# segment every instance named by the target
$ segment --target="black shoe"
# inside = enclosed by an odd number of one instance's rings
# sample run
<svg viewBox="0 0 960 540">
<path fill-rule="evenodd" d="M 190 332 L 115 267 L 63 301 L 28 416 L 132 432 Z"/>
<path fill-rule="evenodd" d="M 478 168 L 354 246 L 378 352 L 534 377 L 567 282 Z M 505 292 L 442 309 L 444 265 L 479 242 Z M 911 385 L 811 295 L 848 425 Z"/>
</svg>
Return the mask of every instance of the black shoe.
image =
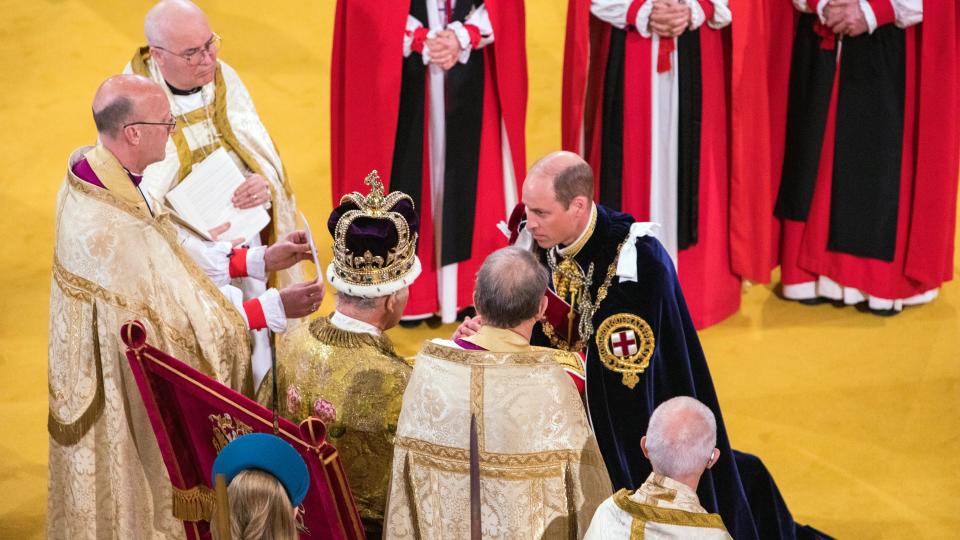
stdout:
<svg viewBox="0 0 960 540">
<path fill-rule="evenodd" d="M 411 329 L 418 327 L 426 319 L 415 319 L 411 320 L 405 319 L 401 319 L 398 323 L 400 327 L 404 328 Z"/>
<path fill-rule="evenodd" d="M 437 315 L 432 315 L 432 316 L 423 320 L 430 329 L 437 329 L 443 325 L 441 317 Z"/>
<path fill-rule="evenodd" d="M 831 299 L 821 296 L 816 297 L 797 300 L 800 304 L 810 306 L 815 306 L 820 305 L 831 302 Z"/>
<path fill-rule="evenodd" d="M 866 301 L 856 304 L 855 308 L 859 311 L 865 313 L 869 313 L 876 316 L 883 317 L 891 317 L 901 312 L 894 309 L 874 309 L 869 307 L 869 303 Z"/>
</svg>

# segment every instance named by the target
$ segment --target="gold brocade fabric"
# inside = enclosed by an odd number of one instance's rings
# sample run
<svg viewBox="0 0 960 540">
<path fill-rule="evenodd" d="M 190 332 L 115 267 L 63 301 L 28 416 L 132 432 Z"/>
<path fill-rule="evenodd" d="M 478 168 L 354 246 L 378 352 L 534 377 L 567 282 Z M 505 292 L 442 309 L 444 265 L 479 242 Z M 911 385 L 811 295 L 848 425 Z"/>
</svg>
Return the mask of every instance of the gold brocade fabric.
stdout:
<svg viewBox="0 0 960 540">
<path fill-rule="evenodd" d="M 375 521 L 383 520 L 396 428 L 403 395 L 411 372 L 410 366 L 396 354 L 388 338 L 343 330 L 333 326 L 325 316 L 292 331 L 280 347 L 277 366 L 280 414 L 296 422 L 312 415 L 320 417 L 328 427 L 328 439 L 338 450 L 362 518 Z M 258 402 L 272 408 L 272 376 L 268 371 L 259 389 Z"/>
<path fill-rule="evenodd" d="M 503 347 L 506 352 L 470 351 L 428 341 L 417 356 L 398 425 L 388 510 L 384 528 L 386 538 L 450 539 L 470 537 L 469 472 L 469 430 L 471 413 L 477 417 L 481 487 L 481 528 L 484 539 L 582 538 L 598 505 L 613 491 L 577 390 L 549 352 L 528 347 L 518 352 L 512 342 Z"/>
<path fill-rule="evenodd" d="M 46 534 L 49 539 L 126 538 L 175 538 L 184 536 L 182 523 L 171 515 L 171 484 L 119 337 L 120 325 L 134 318 L 144 323 L 151 343 L 236 390 L 249 390 L 250 343 L 243 318 L 178 245 L 176 232 L 165 214 L 154 219 L 129 197 L 84 182 L 68 172 L 57 201 L 54 256 L 50 301 L 48 368 L 49 414 L 49 485 Z M 106 186 L 131 182 L 113 158 L 100 147 L 88 161 Z M 85 148 L 71 155 L 70 166 L 86 152 Z"/>
<path fill-rule="evenodd" d="M 263 244 L 267 245 L 297 229 L 295 198 L 282 161 L 274 143 L 258 115 L 251 96 L 234 69 L 221 60 L 214 79 L 200 91 L 206 105 L 192 111 L 177 111 L 173 98 L 158 68 L 151 58 L 147 47 L 141 47 L 135 53 L 124 71 L 151 78 L 165 90 L 171 103 L 171 113 L 177 116 L 177 128 L 168 141 L 165 160 L 146 168 L 142 186 L 159 201 L 190 172 L 193 166 L 222 145 L 242 169 L 259 174 L 267 181 L 272 195 L 270 223 L 264 231 Z M 301 264 L 276 273 L 278 286 L 284 286 L 303 281 Z"/>
<path fill-rule="evenodd" d="M 707 512 L 700 504 L 696 492 L 689 487 L 666 476 L 651 473 L 645 482 L 634 493 L 622 489 L 604 502 L 597 511 L 585 540 L 612 540 L 616 539 L 645 540 L 670 540 L 674 539 L 707 540 L 722 540 L 730 538 L 719 515 Z"/>
</svg>

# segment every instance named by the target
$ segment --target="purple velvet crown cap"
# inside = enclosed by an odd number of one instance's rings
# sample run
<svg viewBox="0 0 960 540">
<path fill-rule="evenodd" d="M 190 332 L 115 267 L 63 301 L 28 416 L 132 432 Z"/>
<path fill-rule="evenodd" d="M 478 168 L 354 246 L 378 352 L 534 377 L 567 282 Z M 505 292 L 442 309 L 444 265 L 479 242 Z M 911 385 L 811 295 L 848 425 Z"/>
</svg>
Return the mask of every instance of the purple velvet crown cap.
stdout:
<svg viewBox="0 0 960 540">
<path fill-rule="evenodd" d="M 346 231 L 345 242 L 347 249 L 358 257 L 368 251 L 373 255 L 385 258 L 390 250 L 396 247 L 399 241 L 399 235 L 394 222 L 385 217 L 378 217 L 360 216 L 353 220 Z M 390 210 L 403 216 L 408 225 L 411 236 L 419 230 L 419 218 L 410 201 L 406 199 L 400 199 Z M 335 236 L 336 226 L 342 216 L 349 211 L 359 209 L 353 202 L 347 202 L 334 209 L 329 218 L 327 225 L 331 236 Z"/>
</svg>

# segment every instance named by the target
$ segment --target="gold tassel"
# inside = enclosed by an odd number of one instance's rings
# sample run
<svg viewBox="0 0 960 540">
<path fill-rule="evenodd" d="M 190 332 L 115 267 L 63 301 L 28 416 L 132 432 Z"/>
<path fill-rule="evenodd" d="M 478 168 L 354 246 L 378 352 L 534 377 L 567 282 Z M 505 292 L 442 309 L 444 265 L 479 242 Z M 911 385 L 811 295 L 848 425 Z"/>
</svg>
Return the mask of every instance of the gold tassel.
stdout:
<svg viewBox="0 0 960 540">
<path fill-rule="evenodd" d="M 185 521 L 207 521 L 211 518 L 216 500 L 214 491 L 205 485 L 200 484 L 189 489 L 172 488 L 172 511 L 175 518 Z"/>
</svg>

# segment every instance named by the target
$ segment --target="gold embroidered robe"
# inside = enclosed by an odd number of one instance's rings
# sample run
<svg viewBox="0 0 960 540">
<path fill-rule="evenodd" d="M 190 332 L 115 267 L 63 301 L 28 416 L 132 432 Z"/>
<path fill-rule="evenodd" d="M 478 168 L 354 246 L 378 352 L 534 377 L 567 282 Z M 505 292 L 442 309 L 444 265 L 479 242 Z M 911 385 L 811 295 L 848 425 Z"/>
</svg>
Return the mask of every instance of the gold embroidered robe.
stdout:
<svg viewBox="0 0 960 540">
<path fill-rule="evenodd" d="M 634 492 L 622 489 L 604 502 L 596 512 L 585 540 L 669 540 L 673 539 L 696 540 L 722 540 L 731 538 L 727 531 L 719 514 L 708 513 L 700 504 L 696 492 L 684 484 L 662 475 L 651 473 L 645 482 Z"/>
<path fill-rule="evenodd" d="M 395 353 L 388 337 L 344 330 L 332 325 L 327 316 L 303 325 L 290 332 L 278 351 L 278 402 L 280 414 L 296 422 L 312 415 L 323 419 L 328 429 L 327 438 L 338 450 L 360 513 L 366 523 L 373 522 L 376 528 L 383 519 L 396 429 L 403 394 L 412 368 Z M 272 378 L 270 372 L 264 377 L 258 392 L 258 401 L 266 407 L 272 407 Z"/>
<path fill-rule="evenodd" d="M 204 86 L 201 92 L 204 105 L 191 111 L 180 111 L 156 64 L 152 61 L 147 47 L 141 47 L 124 69 L 124 73 L 133 73 L 150 78 L 163 88 L 171 104 L 171 111 L 177 118 L 176 130 L 168 139 L 165 159 L 145 169 L 142 187 L 159 200 L 189 174 L 193 166 L 218 147 L 223 146 L 237 163 L 240 169 L 259 174 L 267 181 L 272 195 L 270 223 L 265 230 L 264 246 L 296 229 L 296 206 L 294 194 L 281 159 L 273 141 L 259 117 L 250 94 L 234 69 L 224 62 L 219 60 L 214 81 Z M 277 272 L 277 285 L 284 286 L 303 281 L 301 265 L 295 265 L 289 269 Z"/>
<path fill-rule="evenodd" d="M 576 388 L 550 351 L 534 349 L 513 332 L 486 327 L 468 340 L 488 351 L 464 350 L 449 342 L 426 342 L 418 354 L 399 420 L 385 530 L 385 538 L 449 539 L 470 537 L 469 472 L 469 430 L 471 413 L 477 417 L 481 487 L 481 525 L 484 539 L 582 538 L 597 507 L 612 492 L 611 484 Z"/>
<path fill-rule="evenodd" d="M 122 538 L 152 539 L 183 537 L 183 524 L 173 517 L 171 485 L 119 336 L 120 324 L 134 318 L 145 324 L 151 343 L 220 381 L 238 390 L 250 385 L 249 369 L 250 347 L 244 318 L 183 251 L 167 214 L 152 217 L 138 192 L 117 160 L 105 148 L 76 150 L 69 160 L 67 176 L 57 198 L 54 257 L 50 301 L 48 368 L 49 412 L 49 485 L 46 536 L 51 539 Z M 69 170 L 84 155 L 107 190 L 84 182 Z"/>
</svg>

